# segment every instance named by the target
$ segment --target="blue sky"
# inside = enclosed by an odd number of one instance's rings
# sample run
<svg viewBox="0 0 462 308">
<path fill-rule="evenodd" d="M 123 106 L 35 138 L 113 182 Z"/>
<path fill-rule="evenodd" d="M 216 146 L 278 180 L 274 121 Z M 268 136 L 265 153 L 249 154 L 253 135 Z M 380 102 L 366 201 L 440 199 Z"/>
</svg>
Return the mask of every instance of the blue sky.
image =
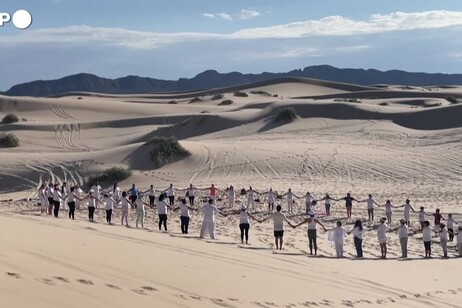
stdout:
<svg viewBox="0 0 462 308">
<path fill-rule="evenodd" d="M 0 77 L 0 90 L 6 90 L 14 84 L 40 79 L 53 79 L 76 73 L 87 72 L 110 78 L 137 75 L 165 79 L 177 79 L 181 77 L 191 77 L 207 69 L 215 69 L 221 72 L 236 71 L 258 73 L 265 71 L 282 72 L 319 64 L 328 64 L 340 67 L 391 69 L 431 72 L 462 73 L 462 5 L 462 1 L 404 0 L 399 1 L 379 0 L 189 0 L 150 1 L 146 0 L 117 1 L 100 0 L 9 0 L 0 2 L 0 11 L 12 14 L 19 9 L 26 9 L 33 15 L 33 24 L 26 30 L 17 30 L 11 22 L 0 28 L 0 59 L 3 73 Z"/>
</svg>

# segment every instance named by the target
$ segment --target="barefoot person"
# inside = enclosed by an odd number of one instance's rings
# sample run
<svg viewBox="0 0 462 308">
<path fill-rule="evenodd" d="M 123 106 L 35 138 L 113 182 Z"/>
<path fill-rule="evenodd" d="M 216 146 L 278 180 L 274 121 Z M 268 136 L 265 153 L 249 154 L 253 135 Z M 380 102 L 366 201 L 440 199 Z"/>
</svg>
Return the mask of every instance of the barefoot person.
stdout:
<svg viewBox="0 0 462 308">
<path fill-rule="evenodd" d="M 300 197 L 299 197 L 292 192 L 291 188 L 289 188 L 288 191 L 282 196 L 287 196 L 287 203 L 288 211 L 289 213 L 293 213 L 294 209 L 293 208 L 294 202 L 294 198 L 296 198 L 300 199 Z"/>
<path fill-rule="evenodd" d="M 156 206 L 158 214 L 159 222 L 158 221 L 159 232 L 162 228 L 162 224 L 164 226 L 164 230 L 167 231 L 167 221 L 168 217 L 167 212 L 168 214 L 168 209 L 172 208 L 166 203 L 165 198 L 165 194 L 161 194 L 157 203 L 156 202 Z"/>
<path fill-rule="evenodd" d="M 448 256 L 448 251 L 447 247 L 448 239 L 448 229 L 447 229 L 445 224 L 444 223 L 440 223 L 439 227 L 440 231 L 439 230 L 440 239 L 440 243 L 443 250 L 443 258 L 447 258 Z"/>
<path fill-rule="evenodd" d="M 274 204 L 276 200 L 276 196 L 271 187 L 268 192 L 262 193 L 267 195 L 268 208 L 268 212 L 271 213 L 274 211 Z"/>
<path fill-rule="evenodd" d="M 173 207 L 174 206 L 175 196 L 175 187 L 174 189 L 173 184 L 170 184 L 168 188 L 165 191 L 169 200 L 169 206 Z"/>
<path fill-rule="evenodd" d="M 305 196 L 305 203 L 306 211 L 306 215 L 308 215 L 313 212 L 312 211 L 313 202 L 316 201 L 316 198 L 308 191 Z"/>
<path fill-rule="evenodd" d="M 90 190 L 88 194 L 85 198 L 82 199 L 82 201 L 88 199 L 88 217 L 90 222 L 93 222 L 94 220 L 94 213 L 98 202 L 101 202 L 96 197 L 93 190 Z"/>
<path fill-rule="evenodd" d="M 303 224 L 307 223 L 308 225 L 308 229 L 307 234 L 309 242 L 310 255 L 313 255 L 313 246 L 314 248 L 314 254 L 317 255 L 317 224 L 319 224 L 327 233 L 327 230 L 323 224 L 316 218 L 315 218 L 313 213 L 311 213 L 309 218 L 304 219 L 303 221 L 296 225 L 295 224 L 295 228 Z"/>
<path fill-rule="evenodd" d="M 402 253 L 402 258 L 407 258 L 408 237 L 409 235 L 409 228 L 405 219 L 401 219 L 400 221 L 400 225 L 397 229 Z"/>
<path fill-rule="evenodd" d="M 234 189 L 233 185 L 229 185 L 231 186 L 227 189 L 228 199 L 228 208 L 234 208 L 234 204 L 236 195 L 235 189 Z"/>
<path fill-rule="evenodd" d="M 431 258 L 431 254 L 432 236 L 432 229 L 430 225 L 430 223 L 427 219 L 427 221 L 424 221 L 423 225 L 424 225 L 422 232 L 425 251 L 425 258 Z"/>
<path fill-rule="evenodd" d="M 131 201 L 132 205 L 133 206 L 134 206 L 136 201 L 138 197 L 139 191 L 137 187 L 136 187 L 134 183 L 131 188 L 128 190 L 129 196 L 129 200 Z"/>
<path fill-rule="evenodd" d="M 415 214 L 415 211 L 413 207 L 411 206 L 410 201 L 408 198 L 403 205 L 395 207 L 397 208 L 404 207 L 404 218 L 406 221 L 407 226 L 410 226 L 410 213 L 411 209 Z"/>
<path fill-rule="evenodd" d="M 277 204 L 276 208 L 276 212 L 267 217 L 260 221 L 261 223 L 271 218 L 273 219 L 273 225 L 275 241 L 276 246 L 276 250 L 282 250 L 283 243 L 284 227 L 284 221 L 286 222 L 293 228 L 295 227 L 287 218 L 282 212 L 281 214 L 281 206 Z"/>
<path fill-rule="evenodd" d="M 76 204 L 76 200 L 78 200 L 79 199 L 77 195 L 75 193 L 75 187 L 71 187 L 66 196 L 64 199 L 67 199 L 68 205 L 69 215 L 69 219 L 70 219 L 74 220 Z"/>
<path fill-rule="evenodd" d="M 155 205 L 155 190 L 153 184 L 151 184 L 149 190 L 145 191 L 144 194 L 148 193 L 149 201 L 149 205 L 150 207 L 154 207 Z"/>
<path fill-rule="evenodd" d="M 252 187 L 251 185 L 249 188 L 250 189 L 246 191 L 247 199 L 247 209 L 248 211 L 253 210 L 255 210 L 255 192 Z"/>
<path fill-rule="evenodd" d="M 50 182 L 48 186 L 45 191 L 45 194 L 47 198 L 48 202 L 48 215 L 52 215 L 53 208 L 54 204 L 53 198 L 54 192 L 53 185 L 50 179 Z"/>
<path fill-rule="evenodd" d="M 190 210 L 195 210 L 197 209 L 189 206 L 188 205 L 186 199 L 181 199 L 180 206 L 172 210 L 175 211 L 180 210 L 180 227 L 183 235 L 184 234 L 188 234 L 188 230 L 190 219 Z"/>
<path fill-rule="evenodd" d="M 324 201 L 325 203 L 326 216 L 330 216 L 331 212 L 331 206 L 332 200 L 329 195 L 330 194 L 326 194 L 325 197 L 324 197 L 318 201 Z"/>
<path fill-rule="evenodd" d="M 386 233 L 388 229 L 388 225 L 386 223 L 387 218 L 381 218 L 379 226 L 377 228 L 377 234 L 378 240 L 381 250 L 381 257 L 382 259 L 386 259 L 387 251 L 387 242 L 388 238 Z"/>
<path fill-rule="evenodd" d="M 425 226 L 426 216 L 431 216 L 425 212 L 424 207 L 420 207 L 420 209 L 418 213 L 419 218 L 419 222 L 421 226 L 422 231 Z"/>
<path fill-rule="evenodd" d="M 343 250 L 345 237 L 347 236 L 347 232 L 345 228 L 342 226 L 342 222 L 337 220 L 336 227 L 334 228 L 329 232 L 328 239 L 335 244 L 336 256 L 338 258 L 343 258 L 344 256 L 344 248 Z"/>
<path fill-rule="evenodd" d="M 106 194 L 103 194 L 104 198 L 106 215 L 106 221 L 108 224 L 112 224 L 112 216 L 114 208 L 114 206 L 116 203 L 117 202 L 113 199 L 112 194 L 108 193 L 104 193 Z"/>
<path fill-rule="evenodd" d="M 42 184 L 39 189 L 38 191 L 39 203 L 41 209 L 41 213 L 46 213 L 48 206 L 48 201 L 46 195 L 46 189 L 44 184 Z"/>
<path fill-rule="evenodd" d="M 258 219 L 247 211 L 246 207 L 242 207 L 240 210 L 229 214 L 227 215 L 235 215 L 239 214 L 239 225 L 240 233 L 241 243 L 244 244 L 244 238 L 245 240 L 245 244 L 247 245 L 248 244 L 250 225 L 250 219 L 248 218 L 251 218 L 259 222 L 260 222 Z"/>
<path fill-rule="evenodd" d="M 459 256 L 460 257 L 462 257 L 462 225 L 460 225 L 458 226 L 457 243 L 457 248 Z"/>
<path fill-rule="evenodd" d="M 61 191 L 58 184 L 56 184 L 54 185 L 53 194 L 53 212 L 55 217 L 58 218 L 61 201 L 61 199 L 63 199 L 61 192 Z"/>
<path fill-rule="evenodd" d="M 140 224 L 142 229 L 144 228 L 144 219 L 146 214 L 145 209 L 145 205 L 148 206 L 150 206 L 151 205 L 143 201 L 143 193 L 139 191 L 138 194 L 137 198 L 135 202 L 136 214 L 136 228 L 138 228 L 138 224 Z"/>
<path fill-rule="evenodd" d="M 220 212 L 214 204 L 214 201 L 211 197 L 208 201 L 208 203 L 203 206 L 202 210 L 204 214 L 204 216 L 200 232 L 200 238 L 204 238 L 207 231 L 210 235 L 211 239 L 215 239 L 215 228 L 216 226 L 215 221 L 215 217 L 217 213 L 223 216 L 227 216 L 226 215 Z"/>
<path fill-rule="evenodd" d="M 347 214 L 347 219 L 351 219 L 352 217 L 352 202 L 354 201 L 358 202 L 359 201 L 352 197 L 351 197 L 350 193 L 347 193 L 346 197 L 339 199 L 335 200 L 338 201 L 344 200 L 345 201 L 345 205 Z"/>
<path fill-rule="evenodd" d="M 373 221 L 374 219 L 374 204 L 378 206 L 380 206 L 373 198 L 372 194 L 369 194 L 368 197 L 368 199 L 360 201 L 358 202 L 367 202 L 367 206 L 368 218 L 369 221 Z"/>
<path fill-rule="evenodd" d="M 439 233 L 440 229 L 439 228 L 441 221 L 446 219 L 441 215 L 440 210 L 441 209 L 436 209 L 435 213 L 434 214 L 430 214 L 434 216 L 434 222 L 435 230 L 433 230 L 437 233 Z"/>
<path fill-rule="evenodd" d="M 387 200 L 385 204 L 383 206 L 385 207 L 385 211 L 386 217 L 388 224 L 391 224 L 392 222 L 392 209 L 394 206 L 392 205 L 390 200 Z"/>
<path fill-rule="evenodd" d="M 448 214 L 448 219 L 446 220 L 449 237 L 449 242 L 453 242 L 454 238 L 454 224 L 457 224 L 455 220 L 453 218 L 452 214 Z"/>
<path fill-rule="evenodd" d="M 364 232 L 361 220 L 357 219 L 359 220 L 356 220 L 353 228 L 348 234 L 352 233 L 354 236 L 354 242 L 357 255 L 358 258 L 363 258 L 363 250 L 362 246 L 363 236 L 363 232 Z"/>
<path fill-rule="evenodd" d="M 130 202 L 127 196 L 127 192 L 125 191 L 123 191 L 121 195 L 121 200 L 120 198 L 121 206 L 121 224 L 124 225 L 124 221 L 125 219 L 125 224 L 128 228 L 128 216 L 130 204 Z"/>
</svg>

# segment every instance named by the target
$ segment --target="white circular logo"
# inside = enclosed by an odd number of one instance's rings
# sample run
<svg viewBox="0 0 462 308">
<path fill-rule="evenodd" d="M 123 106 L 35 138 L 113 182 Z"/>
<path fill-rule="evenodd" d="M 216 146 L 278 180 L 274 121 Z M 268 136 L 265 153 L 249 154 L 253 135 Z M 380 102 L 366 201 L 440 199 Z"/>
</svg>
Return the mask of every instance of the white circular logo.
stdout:
<svg viewBox="0 0 462 308">
<path fill-rule="evenodd" d="M 22 9 L 17 11 L 13 14 L 12 20 L 13 24 L 19 29 L 27 29 L 32 23 L 32 17 L 30 13 L 27 11 Z"/>
</svg>

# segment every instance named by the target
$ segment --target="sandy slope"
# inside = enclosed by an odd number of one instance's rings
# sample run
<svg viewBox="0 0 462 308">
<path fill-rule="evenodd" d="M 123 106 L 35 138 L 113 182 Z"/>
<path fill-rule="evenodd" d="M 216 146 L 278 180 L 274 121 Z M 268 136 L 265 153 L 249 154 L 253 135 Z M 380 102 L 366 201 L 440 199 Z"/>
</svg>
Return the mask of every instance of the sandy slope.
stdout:
<svg viewBox="0 0 462 308">
<path fill-rule="evenodd" d="M 264 83 L 223 90 L 224 99 L 212 100 L 212 96 L 221 90 L 167 95 L 74 95 L 51 98 L 0 97 L 0 113 L 14 112 L 26 120 L 12 125 L 0 125 L 0 132 L 14 132 L 21 141 L 21 146 L 13 149 L 0 149 L 0 199 L 36 198 L 36 187 L 50 179 L 83 184 L 89 175 L 115 165 L 129 166 L 134 170 L 133 176 L 120 184 L 125 189 L 133 183 L 146 189 L 151 183 L 163 190 L 171 182 L 182 189 L 191 183 L 205 188 L 214 182 L 221 189 L 231 184 L 239 189 L 251 185 L 261 192 L 271 188 L 283 193 L 290 187 L 300 196 L 308 190 L 318 197 L 328 192 L 336 199 L 349 192 L 361 200 L 371 192 L 381 204 L 390 198 L 396 206 L 411 198 L 414 208 L 425 206 L 428 213 L 440 207 L 444 216 L 452 212 L 456 220 L 462 220 L 460 187 L 462 180 L 462 121 L 462 105 L 450 105 L 444 98 L 449 96 L 460 97 L 460 88 L 407 88 L 390 86 L 373 88 L 308 80 L 282 80 L 276 83 Z M 285 251 L 274 254 L 271 223 L 253 224 L 251 232 L 251 247 L 240 247 L 237 231 L 238 217 L 219 218 L 218 241 L 201 241 L 196 238 L 201 215 L 194 216 L 191 235 L 184 239 L 179 233 L 178 218 L 174 214 L 171 231 L 166 235 L 153 230 L 154 212 L 148 211 L 148 230 L 103 225 L 103 213 L 98 213 L 97 224 L 85 222 L 85 211 L 79 212 L 77 222 L 41 216 L 34 204 L 14 201 L 0 204 L 0 224 L 6 232 L 0 234 L 0 293 L 4 307 L 30 306 L 39 307 L 104 307 L 159 304 L 168 307 L 228 306 L 232 307 L 375 306 L 381 304 L 399 307 L 460 307 L 462 286 L 457 275 L 461 259 L 421 261 L 423 246 L 414 213 L 410 243 L 410 260 L 400 261 L 396 234 L 390 233 L 390 261 L 377 261 L 379 254 L 374 227 L 378 222 L 366 222 L 365 261 L 354 261 L 352 238 L 348 237 L 346 247 L 348 260 L 333 259 L 334 252 L 323 231 L 319 234 L 320 258 L 307 258 L 306 226 L 287 231 Z M 153 134 L 178 137 L 183 146 L 192 152 L 192 157 L 153 171 L 148 158 L 149 148 L 142 145 Z M 338 218 L 347 223 L 349 230 L 355 218 L 365 218 L 365 204 L 355 205 L 353 220 L 346 220 L 343 204 L 336 201 L 332 218 L 322 219 L 330 229 Z M 299 118 L 290 124 L 274 123 L 269 120 L 285 107 L 295 108 Z M 249 97 L 234 97 L 231 92 L 238 90 L 249 93 Z M 266 204 L 258 204 L 258 216 L 263 217 Z M 395 210 L 393 228 L 403 211 Z M 435 257 L 442 253 L 435 237 Z M 234 100 L 231 105 L 219 106 L 226 99 Z M 296 215 L 290 218 L 298 223 L 304 215 Z M 455 246 L 450 244 L 450 256 L 456 255 Z M 383 216 L 383 209 L 378 209 L 377 217 Z M 253 90 L 271 94 L 251 94 Z M 200 96 L 201 101 L 190 102 Z"/>
</svg>

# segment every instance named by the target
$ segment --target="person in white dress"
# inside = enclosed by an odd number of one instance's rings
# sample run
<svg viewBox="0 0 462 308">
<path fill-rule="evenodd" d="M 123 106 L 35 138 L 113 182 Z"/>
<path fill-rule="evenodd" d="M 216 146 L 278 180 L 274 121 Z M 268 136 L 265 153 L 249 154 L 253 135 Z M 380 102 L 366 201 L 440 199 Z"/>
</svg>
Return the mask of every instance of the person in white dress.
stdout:
<svg viewBox="0 0 462 308">
<path fill-rule="evenodd" d="M 344 256 L 344 244 L 345 238 L 347 235 L 347 230 L 342 226 L 342 222 L 337 220 L 336 227 L 330 231 L 328 237 L 329 241 L 333 242 L 335 245 L 336 254 L 337 258 L 343 258 Z"/>
<path fill-rule="evenodd" d="M 386 223 L 387 218 L 381 218 L 379 226 L 377 228 L 377 236 L 378 240 L 381 250 L 381 257 L 382 259 L 386 259 L 387 251 L 387 242 L 388 238 L 387 236 L 388 226 Z"/>
<path fill-rule="evenodd" d="M 400 225 L 397 229 L 402 253 L 402 258 L 407 258 L 408 246 L 409 228 L 405 219 L 401 219 L 400 221 Z"/>
<path fill-rule="evenodd" d="M 432 229 L 428 220 L 427 220 L 423 222 L 422 238 L 424 243 L 425 253 L 425 258 L 431 258 L 432 235 Z"/>
<path fill-rule="evenodd" d="M 207 232 L 210 234 L 211 239 L 215 239 L 215 230 L 216 226 L 215 221 L 215 217 L 217 213 L 223 216 L 227 216 L 226 215 L 220 212 L 214 204 L 214 199 L 210 198 L 208 201 L 208 203 L 204 205 L 202 209 L 204 216 L 202 224 L 200 231 L 200 238 L 204 238 Z"/>
<path fill-rule="evenodd" d="M 300 199 L 300 197 L 299 197 L 292 192 L 291 188 L 287 189 L 289 190 L 282 196 L 287 196 L 287 208 L 289 213 L 293 213 L 294 209 L 294 205 L 295 199 L 293 198 L 297 198 Z"/>
<path fill-rule="evenodd" d="M 41 209 L 41 213 L 46 213 L 48 206 L 48 200 L 46 196 L 46 191 L 45 186 L 43 183 L 38 190 L 39 204 Z"/>
<path fill-rule="evenodd" d="M 440 243 L 443 250 L 443 258 L 447 258 L 448 256 L 448 250 L 447 245 L 449 238 L 448 234 L 448 230 L 445 224 L 444 223 L 440 223 L 439 228 Z"/>
</svg>

